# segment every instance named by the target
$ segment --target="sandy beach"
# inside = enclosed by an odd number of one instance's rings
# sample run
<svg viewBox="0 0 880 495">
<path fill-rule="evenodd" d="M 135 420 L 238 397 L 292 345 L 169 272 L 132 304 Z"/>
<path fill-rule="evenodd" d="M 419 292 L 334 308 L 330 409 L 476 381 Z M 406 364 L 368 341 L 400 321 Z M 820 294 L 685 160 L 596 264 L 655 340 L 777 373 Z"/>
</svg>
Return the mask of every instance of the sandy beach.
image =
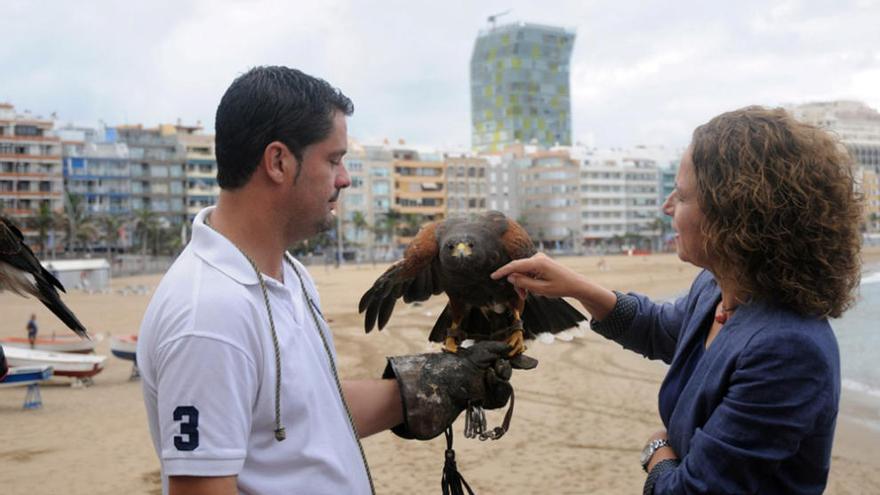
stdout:
<svg viewBox="0 0 880 495">
<path fill-rule="evenodd" d="M 463 419 L 456 424 L 456 452 L 461 472 L 478 494 L 607 494 L 640 493 L 644 475 L 637 462 L 638 452 L 650 434 L 661 427 L 655 399 L 666 365 L 649 361 L 594 334 L 569 342 L 533 343 L 527 353 L 541 361 L 538 369 L 513 375 L 517 406 L 509 433 L 497 443 L 463 439 Z M 110 355 L 108 337 L 98 345 L 98 353 L 110 356 L 105 371 L 95 377 L 93 387 L 71 388 L 69 379 L 59 378 L 41 387 L 44 406 L 38 410 L 22 410 L 25 388 L 0 389 L 0 492 L 14 494 L 119 494 L 160 493 L 158 463 L 149 438 L 139 382 L 129 380 L 131 365 Z M 356 313 L 357 300 L 386 266 L 365 265 L 326 269 L 321 266 L 309 268 L 319 286 L 325 315 L 330 319 L 338 351 L 341 375 L 350 378 L 379 377 L 384 366 L 385 356 L 428 351 L 427 334 L 446 300 L 442 296 L 417 306 L 399 304 L 386 330 L 364 335 L 362 317 Z M 387 432 L 363 440 L 378 494 L 438 493 L 445 444 L 442 437 L 428 442 L 402 441 Z M 827 494 L 880 493 L 880 433 L 859 424 L 858 415 L 877 414 L 877 403 L 844 394 Z M 698 269 L 680 262 L 674 254 L 633 257 L 605 257 L 607 270 L 599 271 L 599 257 L 562 258 L 563 262 L 608 287 L 667 299 L 686 290 Z M 109 294 L 94 294 L 72 291 L 63 298 L 93 333 L 125 335 L 136 333 L 151 294 L 122 294 L 124 287 L 143 285 L 154 289 L 161 276 L 114 278 Z M 24 336 L 28 315 L 36 312 L 42 336 L 70 332 L 36 301 L 6 293 L 0 294 L 0 336 Z M 865 264 L 880 263 L 880 248 L 864 251 Z M 502 412 L 489 412 L 490 427 L 500 423 Z"/>
</svg>

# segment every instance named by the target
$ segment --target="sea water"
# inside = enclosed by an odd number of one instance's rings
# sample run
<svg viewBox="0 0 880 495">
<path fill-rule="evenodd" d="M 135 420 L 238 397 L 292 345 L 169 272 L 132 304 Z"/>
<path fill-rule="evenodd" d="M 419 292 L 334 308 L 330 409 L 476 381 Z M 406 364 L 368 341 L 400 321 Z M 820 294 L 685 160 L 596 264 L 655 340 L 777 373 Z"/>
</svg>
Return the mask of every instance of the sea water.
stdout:
<svg viewBox="0 0 880 495">
<path fill-rule="evenodd" d="M 880 272 L 863 274 L 856 304 L 840 318 L 830 321 L 837 337 L 840 349 L 842 382 L 844 395 L 849 392 L 858 394 L 869 399 L 876 404 L 876 410 L 880 412 Z M 880 420 L 871 417 L 867 423 L 875 429 L 880 430 Z"/>
</svg>

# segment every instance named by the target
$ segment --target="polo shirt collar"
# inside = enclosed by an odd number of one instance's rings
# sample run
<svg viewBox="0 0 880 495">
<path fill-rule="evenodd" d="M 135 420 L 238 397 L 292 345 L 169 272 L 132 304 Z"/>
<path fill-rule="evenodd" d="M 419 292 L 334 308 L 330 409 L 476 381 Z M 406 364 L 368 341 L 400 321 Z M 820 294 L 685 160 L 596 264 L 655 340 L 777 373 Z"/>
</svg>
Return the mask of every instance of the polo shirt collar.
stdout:
<svg viewBox="0 0 880 495">
<path fill-rule="evenodd" d="M 254 285 L 259 283 L 256 272 L 243 253 L 227 238 L 206 224 L 205 220 L 214 210 L 216 206 L 210 206 L 201 210 L 194 219 L 192 227 L 192 233 L 191 246 L 195 254 L 211 266 L 243 285 Z"/>
</svg>

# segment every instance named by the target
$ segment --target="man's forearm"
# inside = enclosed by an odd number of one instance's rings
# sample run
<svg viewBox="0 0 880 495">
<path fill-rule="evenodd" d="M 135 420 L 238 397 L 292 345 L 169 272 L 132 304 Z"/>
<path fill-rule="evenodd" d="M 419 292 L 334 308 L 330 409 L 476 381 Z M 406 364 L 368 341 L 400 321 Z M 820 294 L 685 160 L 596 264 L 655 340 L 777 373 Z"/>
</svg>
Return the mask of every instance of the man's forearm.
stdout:
<svg viewBox="0 0 880 495">
<path fill-rule="evenodd" d="M 343 380 L 342 386 L 345 397 L 359 434 L 362 438 L 391 428 L 403 422 L 403 412 L 400 393 L 397 381 L 393 379 L 367 379 L 363 380 Z"/>
</svg>

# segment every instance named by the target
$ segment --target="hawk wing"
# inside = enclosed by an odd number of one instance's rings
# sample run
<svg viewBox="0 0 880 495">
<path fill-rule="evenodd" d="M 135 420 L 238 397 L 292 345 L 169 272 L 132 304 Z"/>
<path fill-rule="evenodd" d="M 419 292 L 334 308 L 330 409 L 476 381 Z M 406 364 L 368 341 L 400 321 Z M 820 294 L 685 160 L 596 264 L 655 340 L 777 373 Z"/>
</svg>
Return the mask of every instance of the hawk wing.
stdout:
<svg viewBox="0 0 880 495">
<path fill-rule="evenodd" d="M 427 300 L 430 296 L 444 292 L 441 283 L 437 255 L 439 250 L 436 233 L 440 222 L 435 222 L 422 227 L 405 251 L 403 259 L 396 262 L 383 273 L 362 297 L 358 306 L 359 313 L 366 311 L 365 320 L 365 330 L 368 334 L 378 322 L 379 330 L 383 329 L 390 317 L 397 299 L 403 296 L 404 302 L 421 301 Z"/>
<path fill-rule="evenodd" d="M 30 294 L 37 298 L 70 328 L 82 337 L 87 337 L 86 330 L 74 315 L 61 300 L 56 288 L 64 291 L 62 284 L 49 272 L 42 266 L 32 251 L 25 243 L 21 231 L 8 219 L 0 217 L 0 290 L 7 289 L 20 295 Z"/>
<path fill-rule="evenodd" d="M 561 299 L 528 294 L 525 300 L 525 305 L 521 316 L 523 323 L 526 338 L 533 339 L 540 333 L 547 332 L 554 334 L 578 326 L 580 322 L 586 320 L 585 316 L 565 301 Z M 535 254 L 536 250 L 525 229 L 513 220 L 507 219 L 508 227 L 500 239 L 509 257 L 513 260 L 530 257 Z"/>
<path fill-rule="evenodd" d="M 507 255 L 513 260 L 531 257 L 537 252 L 526 230 L 516 221 L 499 214 L 502 218 L 498 219 L 493 217 L 493 221 L 500 222 L 506 222 L 506 229 L 501 236 L 501 242 Z"/>
</svg>

